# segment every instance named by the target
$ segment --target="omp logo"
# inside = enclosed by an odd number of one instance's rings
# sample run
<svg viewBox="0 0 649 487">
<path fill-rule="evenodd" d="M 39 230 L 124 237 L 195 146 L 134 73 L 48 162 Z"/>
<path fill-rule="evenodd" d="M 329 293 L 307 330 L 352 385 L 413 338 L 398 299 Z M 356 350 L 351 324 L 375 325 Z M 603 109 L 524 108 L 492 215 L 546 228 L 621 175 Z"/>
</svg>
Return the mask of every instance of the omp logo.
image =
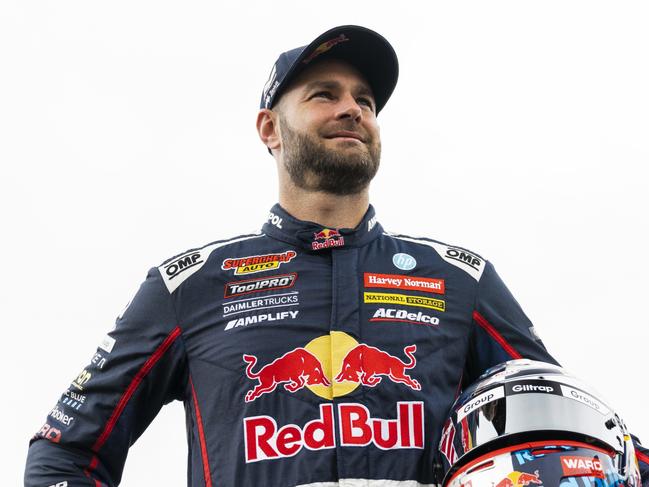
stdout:
<svg viewBox="0 0 649 487">
<path fill-rule="evenodd" d="M 234 270 L 234 275 L 242 275 L 256 273 L 276 269 L 282 264 L 287 263 L 298 255 L 295 251 L 290 250 L 281 253 L 275 254 L 256 255 L 239 258 L 228 258 L 223 261 L 221 268 L 224 270 Z"/>
<path fill-rule="evenodd" d="M 224 298 L 229 298 L 242 295 L 264 291 L 282 289 L 293 287 L 297 278 L 297 273 L 289 273 L 291 274 L 277 275 L 269 277 L 257 278 L 226 283 L 224 294 Z"/>
<path fill-rule="evenodd" d="M 204 262 L 201 258 L 200 252 L 195 252 L 190 254 L 186 254 L 168 263 L 163 266 L 164 271 L 168 279 L 172 279 L 188 269 L 189 269 Z"/>
<path fill-rule="evenodd" d="M 413 306 L 426 308 L 444 312 L 445 310 L 445 301 L 443 300 L 427 297 L 398 294 L 388 293 L 384 293 L 364 292 L 364 302 L 370 304 L 397 304 L 409 306 Z"/>
<path fill-rule="evenodd" d="M 468 266 L 478 271 L 482 265 L 482 260 L 473 254 L 467 251 L 458 248 L 448 247 L 446 251 L 446 258 L 454 260 Z"/>
</svg>

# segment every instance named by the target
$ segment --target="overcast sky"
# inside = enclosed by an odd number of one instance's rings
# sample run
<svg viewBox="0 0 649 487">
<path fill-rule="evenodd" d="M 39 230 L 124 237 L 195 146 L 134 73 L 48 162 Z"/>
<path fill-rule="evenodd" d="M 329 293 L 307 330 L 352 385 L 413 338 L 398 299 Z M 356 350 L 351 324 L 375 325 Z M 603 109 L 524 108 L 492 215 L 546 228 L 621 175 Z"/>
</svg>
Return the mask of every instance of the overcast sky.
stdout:
<svg viewBox="0 0 649 487">
<path fill-rule="evenodd" d="M 0 146 L 3 277 L 0 284 L 4 337 L 1 344 L 3 451 L 5 485 L 20 485 L 28 441 L 70 381 L 89 361 L 96 346 L 152 266 L 183 250 L 259 228 L 276 197 L 275 163 L 258 140 L 254 125 L 261 89 L 279 52 L 307 43 L 332 26 L 353 23 L 376 29 L 394 45 L 402 71 L 395 93 L 379 117 L 384 148 L 381 171 L 371 187 L 372 202 L 385 229 L 468 247 L 492 261 L 533 322 L 551 353 L 571 371 L 596 387 L 636 433 L 648 443 L 646 356 L 648 336 L 649 246 L 647 179 L 649 158 L 649 6 L 646 2 L 544 1 L 389 2 L 385 1 L 272 2 L 64 1 L 53 2 L 5 0 L 0 7 Z M 181 403 L 167 406 L 129 454 L 122 485 L 184 485 L 186 473 L 185 422 Z"/>
</svg>

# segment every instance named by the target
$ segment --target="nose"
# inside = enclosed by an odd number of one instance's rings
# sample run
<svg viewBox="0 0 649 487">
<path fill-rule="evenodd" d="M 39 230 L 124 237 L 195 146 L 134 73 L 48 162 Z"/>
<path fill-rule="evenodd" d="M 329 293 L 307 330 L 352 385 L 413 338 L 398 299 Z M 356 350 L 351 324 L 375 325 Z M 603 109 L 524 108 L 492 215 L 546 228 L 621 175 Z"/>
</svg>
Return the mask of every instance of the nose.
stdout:
<svg viewBox="0 0 649 487">
<path fill-rule="evenodd" d="M 358 123 L 362 120 L 362 109 L 350 92 L 343 97 L 341 99 L 339 105 L 339 109 L 336 118 L 340 120 L 345 119 L 351 119 Z"/>
</svg>

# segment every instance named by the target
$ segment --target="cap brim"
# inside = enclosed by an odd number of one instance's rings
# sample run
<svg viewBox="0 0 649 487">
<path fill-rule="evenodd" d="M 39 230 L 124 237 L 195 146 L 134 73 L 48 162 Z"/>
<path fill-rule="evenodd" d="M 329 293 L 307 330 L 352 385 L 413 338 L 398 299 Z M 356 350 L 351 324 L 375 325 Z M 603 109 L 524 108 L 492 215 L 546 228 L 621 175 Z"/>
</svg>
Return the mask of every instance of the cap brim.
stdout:
<svg viewBox="0 0 649 487">
<path fill-rule="evenodd" d="M 357 68 L 370 85 L 374 95 L 377 115 L 385 105 L 396 87 L 399 68 L 396 53 L 391 45 L 383 36 L 365 27 L 352 25 L 346 25 L 333 28 L 319 36 L 304 48 L 285 76 L 281 83 L 281 89 L 275 94 L 273 104 L 299 74 L 310 65 L 320 60 L 333 58 L 345 61 Z M 328 43 L 333 44 L 329 48 Z"/>
</svg>

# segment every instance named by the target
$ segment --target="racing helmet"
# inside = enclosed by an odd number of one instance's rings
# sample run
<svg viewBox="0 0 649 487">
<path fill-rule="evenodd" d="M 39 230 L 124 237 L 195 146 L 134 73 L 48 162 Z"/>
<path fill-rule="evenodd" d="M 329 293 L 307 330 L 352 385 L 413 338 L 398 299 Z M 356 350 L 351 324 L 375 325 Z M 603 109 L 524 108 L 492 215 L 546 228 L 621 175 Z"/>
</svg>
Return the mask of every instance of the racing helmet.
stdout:
<svg viewBox="0 0 649 487">
<path fill-rule="evenodd" d="M 489 369 L 473 384 L 464 390 L 454 404 L 443 429 L 439 449 L 442 466 L 443 487 L 509 487 L 538 485 L 547 487 L 564 486 L 641 486 L 640 473 L 632 441 L 624 423 L 596 392 L 560 367 L 552 364 L 524 359 L 505 362 Z"/>
</svg>

